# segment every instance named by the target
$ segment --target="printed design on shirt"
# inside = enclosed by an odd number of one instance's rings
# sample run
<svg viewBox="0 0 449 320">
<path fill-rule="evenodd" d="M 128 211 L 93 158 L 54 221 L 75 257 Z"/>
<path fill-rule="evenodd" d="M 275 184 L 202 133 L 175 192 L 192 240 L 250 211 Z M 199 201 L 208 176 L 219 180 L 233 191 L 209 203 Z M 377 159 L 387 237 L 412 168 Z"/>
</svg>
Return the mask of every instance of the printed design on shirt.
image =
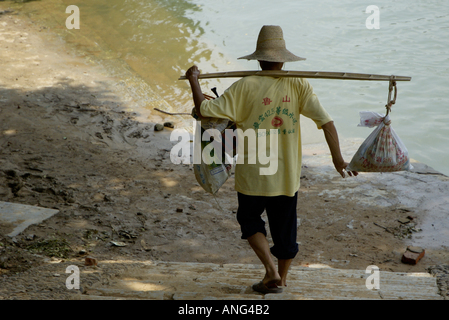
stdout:
<svg viewBox="0 0 449 320">
<path fill-rule="evenodd" d="M 270 98 L 266 97 L 267 98 L 264 98 L 262 103 L 266 106 L 271 104 L 272 100 Z"/>
<path fill-rule="evenodd" d="M 277 128 L 282 126 L 284 122 L 282 118 L 278 116 L 276 116 L 272 119 L 271 123 L 273 127 Z"/>
<path fill-rule="evenodd" d="M 294 128 L 289 130 L 285 129 L 281 130 L 279 127 L 276 132 L 275 130 L 274 133 L 279 135 L 283 133 L 284 135 L 291 134 L 296 132 Z M 257 137 L 263 137 L 270 136 L 271 131 L 272 129 L 270 130 L 266 130 L 260 131 L 257 132 Z"/>
<path fill-rule="evenodd" d="M 283 99 L 282 102 L 291 102 L 290 99 L 291 98 L 286 95 Z"/>
<path fill-rule="evenodd" d="M 290 118 L 291 122 L 290 123 L 294 126 L 298 121 L 297 116 L 296 118 L 295 112 L 290 111 L 288 108 L 283 108 L 281 106 L 274 108 L 274 107 L 266 111 L 258 116 L 258 121 L 253 124 L 254 129 L 259 130 L 263 122 L 268 119 L 271 120 L 271 125 L 276 128 L 278 128 L 285 124 L 287 124 L 286 119 Z M 284 134 L 288 134 L 295 133 L 295 129 L 289 129 L 287 128 L 283 130 L 279 129 L 279 133 L 283 132 Z"/>
<path fill-rule="evenodd" d="M 260 114 L 258 118 L 258 122 L 255 122 L 253 125 L 253 126 L 256 130 L 259 129 L 261 124 L 268 118 L 275 114 L 275 109 L 274 107 L 266 111 L 262 114 Z"/>
</svg>

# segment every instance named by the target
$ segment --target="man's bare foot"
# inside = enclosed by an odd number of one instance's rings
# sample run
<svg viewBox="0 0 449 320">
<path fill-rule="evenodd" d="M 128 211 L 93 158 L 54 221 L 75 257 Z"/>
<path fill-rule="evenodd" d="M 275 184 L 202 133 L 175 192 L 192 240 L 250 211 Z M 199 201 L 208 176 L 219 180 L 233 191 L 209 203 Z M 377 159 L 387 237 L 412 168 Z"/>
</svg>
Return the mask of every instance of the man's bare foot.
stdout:
<svg viewBox="0 0 449 320">
<path fill-rule="evenodd" d="M 279 287 L 287 287 L 287 285 L 286 281 L 285 281 L 281 279 L 280 281 L 276 282 L 276 285 Z"/>
<path fill-rule="evenodd" d="M 271 276 L 270 277 L 267 273 L 265 276 L 263 280 L 263 284 L 269 288 L 277 287 L 277 283 L 280 282 L 281 282 L 281 277 L 276 273 Z"/>
</svg>

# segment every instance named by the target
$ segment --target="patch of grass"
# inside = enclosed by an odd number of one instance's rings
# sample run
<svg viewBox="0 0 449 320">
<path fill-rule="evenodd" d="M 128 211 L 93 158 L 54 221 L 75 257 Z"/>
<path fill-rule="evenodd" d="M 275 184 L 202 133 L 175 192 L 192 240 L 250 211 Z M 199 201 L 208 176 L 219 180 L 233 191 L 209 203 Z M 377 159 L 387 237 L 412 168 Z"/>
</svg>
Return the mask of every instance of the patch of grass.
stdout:
<svg viewBox="0 0 449 320">
<path fill-rule="evenodd" d="M 26 249 L 30 251 L 30 252 L 44 254 L 51 257 L 68 258 L 70 253 L 72 253 L 72 250 L 68 242 L 64 239 L 45 239 L 28 245 Z"/>
</svg>

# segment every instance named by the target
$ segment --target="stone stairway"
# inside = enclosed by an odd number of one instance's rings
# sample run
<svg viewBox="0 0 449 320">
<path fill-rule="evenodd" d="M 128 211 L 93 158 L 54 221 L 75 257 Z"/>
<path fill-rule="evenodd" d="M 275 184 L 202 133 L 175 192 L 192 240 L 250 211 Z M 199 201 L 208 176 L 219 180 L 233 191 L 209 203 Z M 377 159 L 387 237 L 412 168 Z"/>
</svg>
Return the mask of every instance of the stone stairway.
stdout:
<svg viewBox="0 0 449 320">
<path fill-rule="evenodd" d="M 404 273 L 380 271 L 379 278 L 380 289 L 369 290 L 366 286 L 366 279 L 371 275 L 363 270 L 346 270 L 323 267 L 291 267 L 287 286 L 282 294 L 258 294 L 251 289 L 251 285 L 259 281 L 263 276 L 264 270 L 260 265 L 240 264 L 228 264 L 165 262 L 149 262 L 127 267 L 124 272 L 107 284 L 97 284 L 87 289 L 84 294 L 77 296 L 82 300 L 110 300 L 133 299 L 162 300 L 307 300 L 353 300 L 357 299 L 370 300 L 374 299 L 405 300 L 443 300 L 439 294 L 435 276 L 425 273 Z"/>
</svg>

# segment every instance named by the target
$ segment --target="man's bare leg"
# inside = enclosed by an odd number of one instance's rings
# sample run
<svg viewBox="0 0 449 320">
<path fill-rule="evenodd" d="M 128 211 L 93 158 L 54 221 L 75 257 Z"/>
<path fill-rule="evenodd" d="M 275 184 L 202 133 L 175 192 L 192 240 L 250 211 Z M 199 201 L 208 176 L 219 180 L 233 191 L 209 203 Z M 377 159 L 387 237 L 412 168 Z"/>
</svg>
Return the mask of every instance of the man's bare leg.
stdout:
<svg viewBox="0 0 449 320">
<path fill-rule="evenodd" d="M 278 268 L 281 279 L 277 284 L 279 286 L 287 286 L 287 282 L 286 281 L 288 273 L 289 268 L 291 263 L 293 259 L 279 259 L 278 262 Z"/>
<path fill-rule="evenodd" d="M 269 248 L 269 244 L 264 234 L 258 232 L 252 236 L 247 239 L 250 245 L 266 269 L 266 273 L 262 283 L 269 287 L 274 285 L 278 282 L 282 280 L 277 270 Z"/>
</svg>

